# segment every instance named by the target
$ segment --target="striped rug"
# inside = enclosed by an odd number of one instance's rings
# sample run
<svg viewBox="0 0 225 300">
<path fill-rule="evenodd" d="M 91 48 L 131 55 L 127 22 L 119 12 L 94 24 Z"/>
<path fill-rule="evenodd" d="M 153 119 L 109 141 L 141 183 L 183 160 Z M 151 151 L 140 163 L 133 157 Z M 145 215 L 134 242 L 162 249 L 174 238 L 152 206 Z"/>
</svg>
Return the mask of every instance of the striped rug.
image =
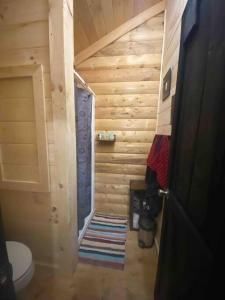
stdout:
<svg viewBox="0 0 225 300">
<path fill-rule="evenodd" d="M 99 266 L 106 267 L 124 270 L 125 254 L 125 246 L 127 226 L 127 217 L 121 216 L 98 213 L 95 214 L 87 229 L 87 230 L 81 242 L 79 252 L 79 261 L 83 263 L 93 264 Z"/>
</svg>

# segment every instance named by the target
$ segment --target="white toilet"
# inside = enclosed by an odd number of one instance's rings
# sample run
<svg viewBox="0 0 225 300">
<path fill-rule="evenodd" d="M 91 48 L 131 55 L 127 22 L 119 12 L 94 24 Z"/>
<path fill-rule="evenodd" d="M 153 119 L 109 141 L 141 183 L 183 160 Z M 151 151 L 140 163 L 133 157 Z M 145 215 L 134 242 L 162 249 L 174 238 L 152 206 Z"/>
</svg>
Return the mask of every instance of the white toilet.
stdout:
<svg viewBox="0 0 225 300">
<path fill-rule="evenodd" d="M 21 243 L 13 241 L 7 241 L 6 244 L 8 255 L 9 260 L 12 266 L 13 272 L 13 281 L 16 292 L 20 291 L 21 290 L 26 287 L 31 280 L 33 276 L 34 272 L 34 264 L 32 258 L 32 254 L 29 248 L 25 245 Z"/>
</svg>

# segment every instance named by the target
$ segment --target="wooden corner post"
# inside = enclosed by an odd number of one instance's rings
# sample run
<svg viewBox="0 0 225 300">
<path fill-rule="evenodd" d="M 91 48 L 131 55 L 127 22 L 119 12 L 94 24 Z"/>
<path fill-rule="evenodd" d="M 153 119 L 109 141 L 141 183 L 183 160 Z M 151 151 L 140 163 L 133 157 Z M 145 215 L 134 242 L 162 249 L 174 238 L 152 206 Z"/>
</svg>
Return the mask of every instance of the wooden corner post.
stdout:
<svg viewBox="0 0 225 300">
<path fill-rule="evenodd" d="M 57 247 L 58 263 L 60 272 L 70 273 L 74 271 L 78 255 L 77 220 L 76 172 L 76 148 L 75 125 L 74 87 L 73 63 L 74 57 L 74 52 L 73 11 L 73 0 L 49 0 L 49 36 L 50 58 L 51 82 L 51 92 L 53 107 L 53 118 L 54 134 L 55 156 L 54 183 L 53 200 L 57 206 L 59 219 L 57 233 Z"/>
</svg>

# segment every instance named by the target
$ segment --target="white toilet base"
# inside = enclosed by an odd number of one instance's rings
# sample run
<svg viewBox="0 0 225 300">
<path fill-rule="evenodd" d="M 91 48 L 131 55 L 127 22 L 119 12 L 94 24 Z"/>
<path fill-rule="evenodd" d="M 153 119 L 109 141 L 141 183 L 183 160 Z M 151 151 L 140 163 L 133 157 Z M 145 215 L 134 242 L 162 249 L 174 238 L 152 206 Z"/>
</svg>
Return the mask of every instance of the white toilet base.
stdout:
<svg viewBox="0 0 225 300">
<path fill-rule="evenodd" d="M 34 266 L 32 258 L 32 254 L 29 248 L 25 245 L 19 242 L 13 241 L 6 241 L 6 244 L 9 261 L 10 262 L 12 266 L 13 276 L 13 281 L 15 289 L 17 292 L 26 287 L 32 278 L 34 273 Z"/>
<path fill-rule="evenodd" d="M 32 278 L 34 273 L 35 267 L 34 268 L 34 263 L 32 263 L 30 267 L 26 273 L 21 277 L 17 280 L 12 283 L 14 283 L 15 291 L 17 292 L 23 289 L 28 285 Z"/>
</svg>

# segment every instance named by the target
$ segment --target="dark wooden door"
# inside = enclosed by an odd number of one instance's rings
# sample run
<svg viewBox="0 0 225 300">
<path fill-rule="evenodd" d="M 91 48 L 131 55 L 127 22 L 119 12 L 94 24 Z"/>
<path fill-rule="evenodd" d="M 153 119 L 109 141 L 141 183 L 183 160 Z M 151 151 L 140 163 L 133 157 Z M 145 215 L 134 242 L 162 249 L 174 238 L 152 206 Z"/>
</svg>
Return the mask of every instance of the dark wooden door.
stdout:
<svg viewBox="0 0 225 300">
<path fill-rule="evenodd" d="M 3 300 L 15 300 L 16 298 L 13 284 L 12 279 L 12 269 L 8 259 L 7 253 L 5 240 L 4 236 L 2 220 L 1 215 L 1 210 L 0 213 L 0 299 Z"/>
<path fill-rule="evenodd" d="M 223 250 L 224 232 L 225 152 L 225 0 L 189 0 L 182 19 L 181 47 L 179 61 L 177 89 L 171 143 L 171 152 L 169 176 L 169 195 L 165 202 L 164 215 L 157 276 L 155 290 L 155 300 L 197 300 L 208 299 L 209 295 L 214 299 L 225 299 L 222 295 L 222 277 L 217 271 L 219 266 L 224 271 L 224 267 L 220 254 Z"/>
</svg>

